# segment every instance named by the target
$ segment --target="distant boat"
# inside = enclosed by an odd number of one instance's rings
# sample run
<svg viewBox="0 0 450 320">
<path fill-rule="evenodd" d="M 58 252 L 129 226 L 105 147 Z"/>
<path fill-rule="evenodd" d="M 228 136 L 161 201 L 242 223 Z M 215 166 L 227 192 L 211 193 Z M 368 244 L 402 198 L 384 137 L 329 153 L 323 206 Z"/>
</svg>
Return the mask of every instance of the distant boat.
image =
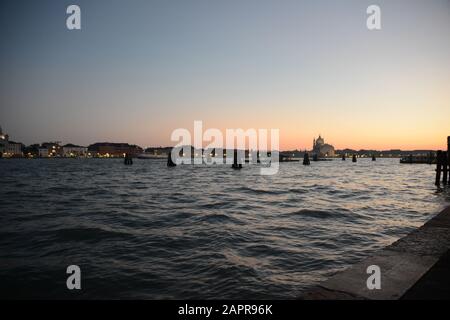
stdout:
<svg viewBox="0 0 450 320">
<path fill-rule="evenodd" d="M 424 155 L 418 156 L 408 155 L 410 156 L 403 157 L 400 159 L 400 163 L 405 164 L 436 164 L 436 158 L 434 155 L 422 156 Z"/>
</svg>

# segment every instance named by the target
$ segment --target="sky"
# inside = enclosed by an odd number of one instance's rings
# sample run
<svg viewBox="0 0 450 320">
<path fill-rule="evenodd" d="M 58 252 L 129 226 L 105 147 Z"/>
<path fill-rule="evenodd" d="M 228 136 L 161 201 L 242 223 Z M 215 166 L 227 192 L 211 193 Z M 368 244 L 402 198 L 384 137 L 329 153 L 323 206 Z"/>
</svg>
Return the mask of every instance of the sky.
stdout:
<svg viewBox="0 0 450 320">
<path fill-rule="evenodd" d="M 337 148 L 376 149 L 444 149 L 450 132 L 450 0 L 309 0 L 169 0 L 151 1 L 61 0 L 47 1 L 1 0 L 0 8 L 0 124 L 13 140 L 27 144 L 54 141 L 84 145 L 102 141 L 135 143 L 143 147 L 173 145 L 169 135 L 177 128 L 193 129 L 194 120 L 202 120 L 205 128 L 279 129 L 281 150 L 312 148 L 312 140 L 320 134 Z M 67 30 L 66 25 L 66 7 L 75 3 L 81 7 L 81 30 Z M 367 30 L 367 7 L 373 3 L 381 8 L 381 30 Z"/>
</svg>

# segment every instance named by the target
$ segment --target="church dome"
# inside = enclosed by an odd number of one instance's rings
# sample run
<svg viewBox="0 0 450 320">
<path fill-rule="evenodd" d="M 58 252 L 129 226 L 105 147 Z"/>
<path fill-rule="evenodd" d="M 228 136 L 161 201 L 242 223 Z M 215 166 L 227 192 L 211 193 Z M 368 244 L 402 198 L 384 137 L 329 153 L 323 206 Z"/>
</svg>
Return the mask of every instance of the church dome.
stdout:
<svg viewBox="0 0 450 320">
<path fill-rule="evenodd" d="M 324 143 L 324 139 L 319 135 L 318 139 L 316 140 L 316 144 L 319 145 L 323 145 Z"/>
<path fill-rule="evenodd" d="M 324 157 L 333 156 L 335 155 L 335 150 L 333 146 L 329 144 L 325 144 L 325 142 L 323 138 L 322 138 L 320 134 L 319 136 L 313 143 L 313 153 L 314 153 L 320 157 Z"/>
</svg>

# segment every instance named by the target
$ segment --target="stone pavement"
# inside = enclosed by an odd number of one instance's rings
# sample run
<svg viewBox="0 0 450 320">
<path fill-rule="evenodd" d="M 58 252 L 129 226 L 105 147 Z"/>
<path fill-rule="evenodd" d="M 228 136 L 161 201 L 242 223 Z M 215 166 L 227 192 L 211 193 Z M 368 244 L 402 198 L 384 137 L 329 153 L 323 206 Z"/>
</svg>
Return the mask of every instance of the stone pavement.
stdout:
<svg viewBox="0 0 450 320">
<path fill-rule="evenodd" d="M 448 207 L 421 227 L 370 257 L 333 276 L 305 294 L 301 299 L 314 300 L 343 300 L 366 299 L 385 300 L 408 299 L 450 299 L 450 207 Z M 368 290 L 366 283 L 369 276 L 366 271 L 369 265 L 378 265 L 381 270 L 381 289 Z"/>
</svg>

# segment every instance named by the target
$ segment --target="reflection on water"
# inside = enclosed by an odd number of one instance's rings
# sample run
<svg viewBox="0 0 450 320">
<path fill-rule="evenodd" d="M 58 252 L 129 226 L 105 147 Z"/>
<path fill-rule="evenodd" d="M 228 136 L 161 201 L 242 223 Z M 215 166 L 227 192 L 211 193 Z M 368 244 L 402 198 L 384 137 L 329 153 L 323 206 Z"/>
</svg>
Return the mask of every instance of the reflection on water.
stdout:
<svg viewBox="0 0 450 320">
<path fill-rule="evenodd" d="M 360 160 L 355 164 L 350 161 L 317 162 L 307 167 L 297 163 L 282 163 L 278 175 L 261 177 L 258 166 L 246 167 L 241 171 L 232 170 L 227 166 L 182 166 L 167 169 L 165 161 L 151 160 L 135 160 L 133 166 L 124 166 L 122 160 L 80 159 L 0 160 L 0 266 L 1 297 L 82 298 L 295 298 L 306 288 L 396 240 L 422 224 L 449 202 L 448 193 L 437 193 L 433 184 L 434 167 L 427 165 L 400 165 L 397 159 Z M 80 265 L 82 272 L 82 290 L 76 293 L 66 290 L 66 267 L 72 264 Z"/>
</svg>

